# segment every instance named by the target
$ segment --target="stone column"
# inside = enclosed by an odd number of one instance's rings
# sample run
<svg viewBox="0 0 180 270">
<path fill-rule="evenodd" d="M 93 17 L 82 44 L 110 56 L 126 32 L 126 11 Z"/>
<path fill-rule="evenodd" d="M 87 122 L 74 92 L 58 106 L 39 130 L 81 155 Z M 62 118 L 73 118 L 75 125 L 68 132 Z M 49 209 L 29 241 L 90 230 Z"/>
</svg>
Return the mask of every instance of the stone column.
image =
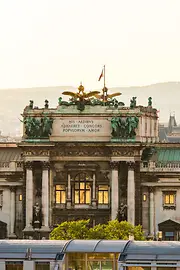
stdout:
<svg viewBox="0 0 180 270">
<path fill-rule="evenodd" d="M 118 212 L 119 204 L 119 196 L 118 173 L 118 167 L 119 163 L 114 161 L 110 163 L 110 165 L 112 170 L 111 177 L 111 220 L 115 220 L 117 216 Z"/>
<path fill-rule="evenodd" d="M 71 176 L 69 172 L 68 175 L 68 180 L 67 195 L 67 201 L 66 199 L 67 203 L 67 208 L 70 209 L 71 207 Z"/>
<path fill-rule="evenodd" d="M 15 227 L 14 229 L 15 223 L 15 204 L 16 206 L 15 201 L 15 187 L 11 187 L 10 190 L 11 191 L 10 196 L 10 210 L 11 208 L 10 213 L 10 234 L 9 238 L 16 238 L 15 231 Z"/>
<path fill-rule="evenodd" d="M 53 180 L 53 171 L 54 167 L 50 167 L 49 187 L 50 187 L 49 190 L 50 190 L 49 203 L 49 224 L 52 225 L 52 212 L 54 204 L 54 200 L 55 196 L 54 195 Z"/>
<path fill-rule="evenodd" d="M 135 163 L 133 162 L 129 162 L 128 165 L 128 174 L 127 191 L 127 218 L 128 222 L 129 222 L 133 225 L 135 225 L 135 184 L 134 173 L 134 169 Z"/>
<path fill-rule="evenodd" d="M 43 162 L 42 167 L 43 168 L 42 173 L 42 230 L 48 230 L 49 232 L 49 162 Z"/>
<path fill-rule="evenodd" d="M 96 177 L 94 172 L 93 177 L 93 195 L 92 193 L 93 200 L 96 199 Z"/>
<path fill-rule="evenodd" d="M 93 208 L 96 208 L 96 176 L 94 172 L 93 174 L 93 179 L 92 194 L 92 204 Z"/>
<path fill-rule="evenodd" d="M 33 177 L 32 162 L 27 162 L 25 163 L 26 171 L 26 224 L 25 231 L 29 231 L 32 230 L 32 226 L 33 212 Z"/>
<path fill-rule="evenodd" d="M 154 192 L 153 188 L 150 188 L 149 193 L 150 191 L 149 195 L 150 193 L 149 202 L 149 214 L 150 224 L 149 222 L 150 226 L 150 230 L 149 231 L 151 236 L 154 236 Z"/>
</svg>

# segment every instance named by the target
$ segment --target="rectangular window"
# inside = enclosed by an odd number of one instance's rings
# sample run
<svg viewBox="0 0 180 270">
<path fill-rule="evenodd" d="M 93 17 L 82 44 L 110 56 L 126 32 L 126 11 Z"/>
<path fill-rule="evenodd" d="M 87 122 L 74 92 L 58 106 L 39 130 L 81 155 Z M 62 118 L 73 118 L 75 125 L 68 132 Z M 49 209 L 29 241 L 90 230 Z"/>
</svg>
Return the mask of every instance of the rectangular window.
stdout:
<svg viewBox="0 0 180 270">
<path fill-rule="evenodd" d="M 163 192 L 163 207 L 167 209 L 175 209 L 176 205 L 176 192 L 174 191 L 166 191 L 168 192 Z"/>
<path fill-rule="evenodd" d="M 49 270 L 50 268 L 50 263 L 48 262 L 36 262 L 35 265 L 35 270 Z"/>
<path fill-rule="evenodd" d="M 75 192 L 74 190 L 75 198 L 75 204 L 90 204 L 91 202 L 91 187 L 90 183 L 81 182 L 77 182 L 76 184 L 75 182 Z"/>
<path fill-rule="evenodd" d="M 6 268 L 4 269 L 9 270 L 23 270 L 23 262 L 13 261 L 8 261 L 10 262 L 6 261 Z"/>
<path fill-rule="evenodd" d="M 56 185 L 55 188 L 55 192 L 56 204 L 65 204 L 66 202 L 66 189 L 65 185 Z"/>
<path fill-rule="evenodd" d="M 108 204 L 109 202 L 109 189 L 108 185 L 99 185 L 98 190 L 98 203 L 101 204 Z"/>
</svg>

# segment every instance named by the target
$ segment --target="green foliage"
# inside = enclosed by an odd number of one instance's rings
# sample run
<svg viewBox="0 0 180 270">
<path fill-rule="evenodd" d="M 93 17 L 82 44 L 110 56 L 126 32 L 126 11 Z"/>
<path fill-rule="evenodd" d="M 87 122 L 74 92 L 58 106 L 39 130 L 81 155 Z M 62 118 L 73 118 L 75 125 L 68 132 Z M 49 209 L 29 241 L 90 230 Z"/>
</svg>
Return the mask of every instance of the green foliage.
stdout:
<svg viewBox="0 0 180 270">
<path fill-rule="evenodd" d="M 118 240 L 128 240 L 130 235 L 134 236 L 135 241 L 136 240 L 145 240 L 141 225 L 135 226 L 126 221 L 122 221 L 120 222 L 117 220 L 113 220 L 108 222 L 108 224 L 99 224 L 89 229 L 89 224 L 90 220 L 81 220 L 77 221 L 71 221 L 67 222 L 67 221 L 62 223 L 56 228 L 51 232 L 50 238 L 53 240 L 59 240 L 82 239 L 95 239 Z"/>
<path fill-rule="evenodd" d="M 127 221 L 123 221 L 119 222 L 118 220 L 112 220 L 114 221 L 109 221 L 107 227 L 106 225 L 105 231 L 106 239 L 112 240 L 116 240 L 120 239 L 124 240 L 128 240 L 130 235 L 134 236 L 134 239 L 137 240 L 144 240 L 144 235 L 142 230 L 142 226 L 138 225 L 139 226 L 134 226 L 128 222 Z"/>
<path fill-rule="evenodd" d="M 94 227 L 89 229 L 88 238 L 89 239 L 106 239 L 106 236 L 105 231 L 106 225 L 102 224 L 99 224 L 95 226 Z"/>
<path fill-rule="evenodd" d="M 89 221 L 91 220 L 81 220 L 77 221 L 67 221 L 62 223 L 56 228 L 51 232 L 50 236 L 51 240 L 61 240 L 80 239 L 87 239 L 88 237 L 88 229 Z"/>
<path fill-rule="evenodd" d="M 117 220 L 112 220 L 114 221 L 109 221 L 107 226 L 106 227 L 105 231 L 106 233 L 106 237 L 111 240 L 119 240 L 117 239 L 128 240 L 130 235 L 132 234 L 132 230 L 133 226 L 129 223 L 125 221 L 120 222 Z"/>
</svg>

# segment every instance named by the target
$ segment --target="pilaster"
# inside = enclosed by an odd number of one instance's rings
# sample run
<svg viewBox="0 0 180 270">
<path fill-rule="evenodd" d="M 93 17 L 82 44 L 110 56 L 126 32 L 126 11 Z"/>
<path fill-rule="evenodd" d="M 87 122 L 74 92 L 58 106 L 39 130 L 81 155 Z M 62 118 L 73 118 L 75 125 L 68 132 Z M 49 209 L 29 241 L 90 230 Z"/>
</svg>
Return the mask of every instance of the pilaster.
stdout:
<svg viewBox="0 0 180 270">
<path fill-rule="evenodd" d="M 33 163 L 29 161 L 25 163 L 26 175 L 26 225 L 24 231 L 31 231 L 33 230 L 32 226 L 33 212 Z"/>
<path fill-rule="evenodd" d="M 49 162 L 42 162 L 42 226 L 41 230 L 45 231 L 49 231 L 50 230 L 49 227 L 49 170 L 50 166 Z"/>
<path fill-rule="evenodd" d="M 67 195 L 67 200 L 66 198 L 67 204 L 67 208 L 70 209 L 71 207 L 71 176 L 69 172 L 68 175 L 68 180 Z"/>
<path fill-rule="evenodd" d="M 149 232 L 150 236 L 153 236 L 153 238 L 155 233 L 154 220 L 154 213 L 155 215 L 154 208 L 154 191 L 153 187 L 150 187 L 149 190 Z"/>
<path fill-rule="evenodd" d="M 132 224 L 133 225 L 135 225 L 135 181 L 134 176 L 135 162 L 128 162 L 128 173 L 127 190 L 127 216 L 128 222 Z"/>
<path fill-rule="evenodd" d="M 96 202 L 97 204 L 96 195 L 96 175 L 97 174 L 93 173 L 93 186 L 92 190 L 93 188 L 92 192 L 93 190 L 92 197 L 92 204 L 93 208 L 96 208 Z"/>
<path fill-rule="evenodd" d="M 9 238 L 13 239 L 16 238 L 15 231 L 15 205 L 16 205 L 15 201 L 15 197 L 16 187 L 10 187 L 10 233 Z"/>
<path fill-rule="evenodd" d="M 118 177 L 118 172 L 119 162 L 113 161 L 114 162 L 110 162 L 111 172 L 111 220 L 115 220 L 117 216 L 119 204 L 119 194 Z"/>
</svg>

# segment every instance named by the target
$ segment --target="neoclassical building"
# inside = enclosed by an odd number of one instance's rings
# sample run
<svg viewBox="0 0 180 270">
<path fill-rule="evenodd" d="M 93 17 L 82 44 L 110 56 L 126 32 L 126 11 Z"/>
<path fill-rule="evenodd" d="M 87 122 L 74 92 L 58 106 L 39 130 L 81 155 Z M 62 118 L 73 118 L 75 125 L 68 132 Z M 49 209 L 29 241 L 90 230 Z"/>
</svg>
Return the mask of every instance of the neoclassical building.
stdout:
<svg viewBox="0 0 180 270">
<path fill-rule="evenodd" d="M 130 106 L 126 107 L 123 103 L 114 98 L 121 93 L 107 95 L 107 88 L 103 89 L 102 94 L 96 91 L 87 93 L 81 84 L 77 93 L 65 92 L 63 93 L 72 97 L 69 101 L 65 101 L 60 97 L 56 108 L 49 108 L 49 103 L 46 99 L 44 108 L 35 107 L 33 101 L 25 108 L 22 115 L 23 119 L 23 135 L 21 143 L 0 144 L 0 238 L 33 238 L 38 239 L 47 238 L 51 230 L 60 223 L 67 220 L 81 219 L 89 218 L 92 226 L 113 219 L 126 220 L 135 225 L 142 224 L 146 235 L 155 237 L 159 231 L 163 231 L 163 238 L 177 239 L 179 235 L 180 203 L 180 164 L 180 145 L 159 143 L 157 110 L 152 107 L 152 98 L 148 99 L 146 106 L 137 105 L 135 96 L 131 99 Z"/>
</svg>

